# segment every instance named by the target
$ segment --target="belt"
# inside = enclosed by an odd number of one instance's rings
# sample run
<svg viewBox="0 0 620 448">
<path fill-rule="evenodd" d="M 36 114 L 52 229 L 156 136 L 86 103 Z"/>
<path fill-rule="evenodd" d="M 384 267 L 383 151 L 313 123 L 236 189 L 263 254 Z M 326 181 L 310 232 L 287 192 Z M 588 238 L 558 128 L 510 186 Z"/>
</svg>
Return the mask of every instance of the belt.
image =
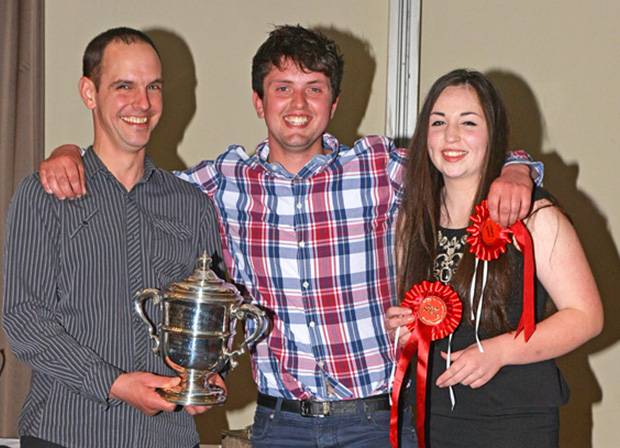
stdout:
<svg viewBox="0 0 620 448">
<path fill-rule="evenodd" d="M 329 401 L 299 400 L 292 400 L 279 398 L 259 393 L 257 401 L 258 405 L 276 410 L 279 399 L 281 402 L 280 410 L 299 414 L 306 417 L 323 417 L 332 415 L 355 414 L 361 408 L 369 411 L 390 410 L 388 394 L 384 394 L 366 398 L 360 399 Z"/>
</svg>

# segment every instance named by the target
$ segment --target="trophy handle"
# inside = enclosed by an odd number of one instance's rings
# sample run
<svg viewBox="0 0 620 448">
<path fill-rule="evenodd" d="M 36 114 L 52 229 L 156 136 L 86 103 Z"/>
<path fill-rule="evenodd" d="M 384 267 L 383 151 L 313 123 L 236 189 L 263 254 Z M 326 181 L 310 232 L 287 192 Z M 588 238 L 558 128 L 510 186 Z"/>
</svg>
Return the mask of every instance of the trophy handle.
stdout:
<svg viewBox="0 0 620 448">
<path fill-rule="evenodd" d="M 251 335 L 246 338 L 241 344 L 238 349 L 231 352 L 225 351 L 224 356 L 225 357 L 230 360 L 231 366 L 234 368 L 237 364 L 235 358 L 243 354 L 247 349 L 247 347 L 261 337 L 267 329 L 268 320 L 264 311 L 254 305 L 247 303 L 231 308 L 231 315 L 238 319 L 244 320 L 248 318 L 255 320 L 255 328 Z"/>
<path fill-rule="evenodd" d="M 148 328 L 149 337 L 154 341 L 154 347 L 151 348 L 157 355 L 159 352 L 160 340 L 157 334 L 156 327 L 147 315 L 144 309 L 144 305 L 146 301 L 152 298 L 154 305 L 158 305 L 162 298 L 158 289 L 145 289 L 137 293 L 134 297 L 134 304 L 135 310 Z"/>
</svg>

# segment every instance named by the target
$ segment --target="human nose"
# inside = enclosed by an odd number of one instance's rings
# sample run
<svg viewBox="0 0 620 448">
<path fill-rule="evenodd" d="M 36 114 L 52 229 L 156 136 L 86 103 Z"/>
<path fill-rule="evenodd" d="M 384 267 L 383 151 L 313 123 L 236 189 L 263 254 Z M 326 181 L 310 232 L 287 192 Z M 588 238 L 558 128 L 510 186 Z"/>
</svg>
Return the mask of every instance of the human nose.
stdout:
<svg viewBox="0 0 620 448">
<path fill-rule="evenodd" d="M 450 124 L 449 123 L 446 127 L 445 135 L 446 141 L 451 142 L 455 142 L 459 140 L 460 136 L 459 131 L 457 126 Z"/>
<path fill-rule="evenodd" d="M 293 105 L 298 108 L 302 108 L 306 106 L 307 101 L 305 92 L 302 90 L 297 90 L 293 92 L 292 101 Z"/>
<path fill-rule="evenodd" d="M 138 89 L 133 103 L 135 107 L 141 110 L 148 110 L 151 106 L 151 102 L 149 96 L 149 92 L 145 89 Z"/>
</svg>

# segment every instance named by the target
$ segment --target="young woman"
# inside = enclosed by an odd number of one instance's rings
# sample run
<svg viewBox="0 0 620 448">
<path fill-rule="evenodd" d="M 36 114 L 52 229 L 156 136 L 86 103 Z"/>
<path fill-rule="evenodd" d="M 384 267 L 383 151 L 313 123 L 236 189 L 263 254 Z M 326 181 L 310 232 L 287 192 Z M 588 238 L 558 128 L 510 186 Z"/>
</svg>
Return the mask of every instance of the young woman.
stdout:
<svg viewBox="0 0 620 448">
<path fill-rule="evenodd" d="M 399 293 L 401 298 L 411 286 L 423 280 L 438 280 L 450 285 L 458 294 L 463 306 L 463 318 L 452 339 L 451 366 L 446 368 L 447 338 L 434 342 L 430 359 L 427 399 L 430 423 L 427 438 L 432 448 L 455 447 L 557 447 L 559 427 L 558 408 L 568 400 L 568 389 L 553 359 L 578 347 L 602 331 L 603 313 L 598 290 L 574 228 L 550 196 L 538 188 L 530 215 L 524 220 L 533 240 L 536 272 L 536 330 L 527 343 L 522 333 L 515 339 L 515 332 L 522 310 L 523 258 L 514 244 L 509 244 L 507 253 L 489 264 L 479 331 L 483 352 L 477 344 L 469 297 L 475 261 L 466 244 L 466 229 L 475 206 L 487 197 L 491 181 L 500 173 L 508 141 L 508 128 L 505 108 L 495 88 L 481 73 L 467 70 L 455 70 L 439 78 L 432 87 L 420 113 L 410 152 L 405 198 L 398 224 Z M 400 326 L 400 342 L 404 344 L 410 333 L 404 325 L 413 319 L 408 308 L 392 307 L 386 315 L 387 328 L 392 332 Z M 478 279 L 472 307 L 476 310 L 482 287 Z M 549 298 L 558 310 L 546 318 L 545 310 Z M 451 385 L 455 396 L 454 409 L 448 393 Z M 480 263 L 477 278 L 482 278 Z"/>
</svg>

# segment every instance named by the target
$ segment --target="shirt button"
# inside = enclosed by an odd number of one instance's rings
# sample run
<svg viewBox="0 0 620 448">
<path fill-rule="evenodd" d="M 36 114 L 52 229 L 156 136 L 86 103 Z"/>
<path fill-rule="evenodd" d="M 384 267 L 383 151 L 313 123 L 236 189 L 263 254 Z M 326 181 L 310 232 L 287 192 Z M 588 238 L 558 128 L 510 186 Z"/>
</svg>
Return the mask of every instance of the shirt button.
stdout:
<svg viewBox="0 0 620 448">
<path fill-rule="evenodd" d="M 315 321 L 311 321 L 310 320 L 309 325 L 311 328 L 315 328 L 316 324 Z"/>
<path fill-rule="evenodd" d="M 325 364 L 325 362 L 321 360 L 322 361 L 318 361 L 317 364 L 320 368 L 324 368 Z"/>
<path fill-rule="evenodd" d="M 302 285 L 306 290 L 309 286 L 309 282 L 305 281 L 304 281 Z"/>
<path fill-rule="evenodd" d="M 299 243 L 299 247 L 303 248 L 305 247 L 305 243 L 304 241 L 300 241 Z"/>
<path fill-rule="evenodd" d="M 298 202 L 296 206 L 297 209 L 302 209 L 303 206 L 301 202 Z"/>
</svg>

